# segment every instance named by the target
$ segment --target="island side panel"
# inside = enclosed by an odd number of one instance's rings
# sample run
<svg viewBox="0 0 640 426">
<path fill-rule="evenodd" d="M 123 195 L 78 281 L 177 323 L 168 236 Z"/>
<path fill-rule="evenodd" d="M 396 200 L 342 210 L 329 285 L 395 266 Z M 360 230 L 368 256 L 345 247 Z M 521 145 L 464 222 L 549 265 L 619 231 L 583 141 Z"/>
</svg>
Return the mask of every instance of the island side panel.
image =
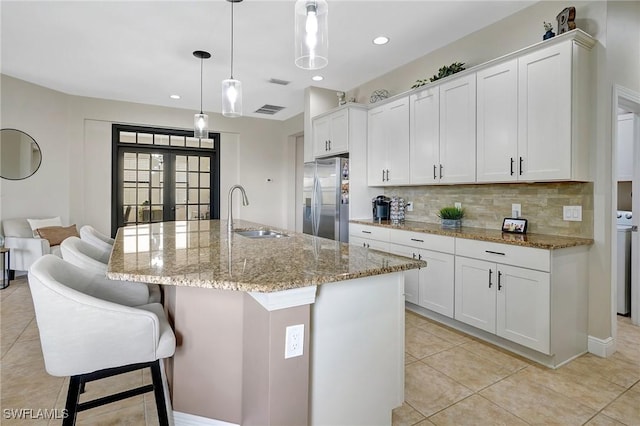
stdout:
<svg viewBox="0 0 640 426">
<path fill-rule="evenodd" d="M 392 409 L 401 405 L 404 399 L 404 272 L 397 272 L 319 286 L 316 302 L 312 307 L 311 360 L 311 398 L 310 425 L 374 425 L 391 424 Z"/>
<path fill-rule="evenodd" d="M 172 319 L 178 344 L 173 360 L 171 383 L 172 402 L 174 411 L 237 424 L 241 424 L 242 412 L 243 294 L 245 293 L 194 287 L 175 287 L 170 291 L 165 293 L 165 303 Z"/>
<path fill-rule="evenodd" d="M 305 305 L 268 311 L 252 297 L 244 293 L 244 315 L 243 394 L 243 425 L 265 425 L 292 426 L 308 424 L 309 384 L 309 347 L 310 305 Z M 286 326 L 304 324 L 303 355 L 285 359 L 285 346 Z"/>
</svg>

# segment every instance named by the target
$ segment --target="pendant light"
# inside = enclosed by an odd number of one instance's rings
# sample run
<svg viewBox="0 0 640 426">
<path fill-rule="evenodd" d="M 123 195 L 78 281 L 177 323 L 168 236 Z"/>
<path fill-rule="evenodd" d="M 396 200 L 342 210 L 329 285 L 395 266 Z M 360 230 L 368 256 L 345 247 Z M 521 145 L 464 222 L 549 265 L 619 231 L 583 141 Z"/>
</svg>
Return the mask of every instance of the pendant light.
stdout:
<svg viewBox="0 0 640 426">
<path fill-rule="evenodd" d="M 325 67 L 328 63 L 328 8 L 326 0 L 297 0 L 295 6 L 295 64 L 299 67 L 303 69 L 313 70 Z"/>
<path fill-rule="evenodd" d="M 194 116 L 194 137 L 199 138 L 208 138 L 208 116 L 203 113 L 202 100 L 202 86 L 203 64 L 203 60 L 211 57 L 211 53 L 204 51 L 198 51 L 200 50 L 192 52 L 194 56 L 201 59 L 201 70 L 200 93 L 201 103 L 200 114 L 196 113 Z"/>
<path fill-rule="evenodd" d="M 242 116 L 242 83 L 238 80 L 234 79 L 233 75 L 234 41 L 234 33 L 233 26 L 234 22 L 233 15 L 233 4 L 243 0 L 226 0 L 231 3 L 231 73 L 230 78 L 222 81 L 222 114 L 226 117 L 238 117 Z"/>
</svg>

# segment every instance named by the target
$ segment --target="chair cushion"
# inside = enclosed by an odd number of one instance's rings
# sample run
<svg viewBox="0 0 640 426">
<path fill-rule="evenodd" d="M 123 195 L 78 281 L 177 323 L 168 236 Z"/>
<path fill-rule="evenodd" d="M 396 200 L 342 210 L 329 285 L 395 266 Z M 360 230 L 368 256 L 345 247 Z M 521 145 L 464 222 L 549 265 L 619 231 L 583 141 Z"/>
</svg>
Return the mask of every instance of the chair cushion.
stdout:
<svg viewBox="0 0 640 426">
<path fill-rule="evenodd" d="M 49 226 L 35 229 L 40 237 L 48 240 L 51 247 L 58 245 L 60 245 L 63 240 L 71 236 L 79 237 L 79 233 L 75 224 L 67 227 L 57 226 Z"/>
<path fill-rule="evenodd" d="M 15 218 L 11 219 L 5 219 L 2 221 L 4 236 L 9 237 L 33 238 L 33 231 L 30 226 L 28 222 L 25 218 Z"/>
<path fill-rule="evenodd" d="M 58 215 L 58 217 L 42 219 L 27 219 L 27 223 L 28 222 L 32 230 L 32 236 L 38 238 L 39 236 L 36 230 L 39 228 L 55 226 L 62 226 L 61 218 Z"/>
</svg>

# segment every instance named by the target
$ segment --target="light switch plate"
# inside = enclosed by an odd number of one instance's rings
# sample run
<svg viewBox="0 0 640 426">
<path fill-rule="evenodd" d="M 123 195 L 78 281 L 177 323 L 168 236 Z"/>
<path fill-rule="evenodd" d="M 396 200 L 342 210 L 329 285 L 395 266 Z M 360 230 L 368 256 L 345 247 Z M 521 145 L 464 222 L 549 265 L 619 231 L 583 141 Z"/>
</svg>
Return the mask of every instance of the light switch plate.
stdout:
<svg viewBox="0 0 640 426">
<path fill-rule="evenodd" d="M 582 206 L 563 206 L 563 220 L 568 221 L 582 221 Z"/>
<path fill-rule="evenodd" d="M 521 204 L 512 204 L 512 210 L 511 217 L 514 218 L 518 218 L 520 217 L 522 213 L 521 208 Z"/>
</svg>

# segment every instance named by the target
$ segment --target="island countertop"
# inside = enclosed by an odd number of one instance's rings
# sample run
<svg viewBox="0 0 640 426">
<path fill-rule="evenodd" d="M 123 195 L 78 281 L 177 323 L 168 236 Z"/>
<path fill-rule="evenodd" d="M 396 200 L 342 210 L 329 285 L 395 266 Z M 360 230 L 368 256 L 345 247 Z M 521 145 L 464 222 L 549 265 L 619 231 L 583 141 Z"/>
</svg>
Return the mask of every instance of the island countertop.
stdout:
<svg viewBox="0 0 640 426">
<path fill-rule="evenodd" d="M 458 229 L 443 229 L 440 224 L 412 221 L 406 221 L 400 224 L 392 224 L 391 221 L 383 221 L 379 222 L 371 219 L 350 220 L 351 223 L 390 228 L 400 230 L 418 232 L 468 239 L 500 243 L 536 248 L 552 250 L 578 246 L 591 245 L 594 243 L 594 239 L 567 236 L 563 236 L 540 234 L 523 234 L 505 233 L 500 230 L 480 228 L 468 227 L 463 226 Z"/>
<path fill-rule="evenodd" d="M 273 292 L 413 269 L 426 266 L 424 262 L 309 235 L 281 230 L 277 228 L 240 220 L 234 220 L 235 230 L 248 229 L 273 229 L 288 235 L 280 238 L 250 238 L 234 233 L 229 237 L 225 220 L 165 222 L 125 227 L 118 230 L 108 266 L 107 277 L 113 279 L 179 286 L 189 286 L 252 292 Z"/>
</svg>

